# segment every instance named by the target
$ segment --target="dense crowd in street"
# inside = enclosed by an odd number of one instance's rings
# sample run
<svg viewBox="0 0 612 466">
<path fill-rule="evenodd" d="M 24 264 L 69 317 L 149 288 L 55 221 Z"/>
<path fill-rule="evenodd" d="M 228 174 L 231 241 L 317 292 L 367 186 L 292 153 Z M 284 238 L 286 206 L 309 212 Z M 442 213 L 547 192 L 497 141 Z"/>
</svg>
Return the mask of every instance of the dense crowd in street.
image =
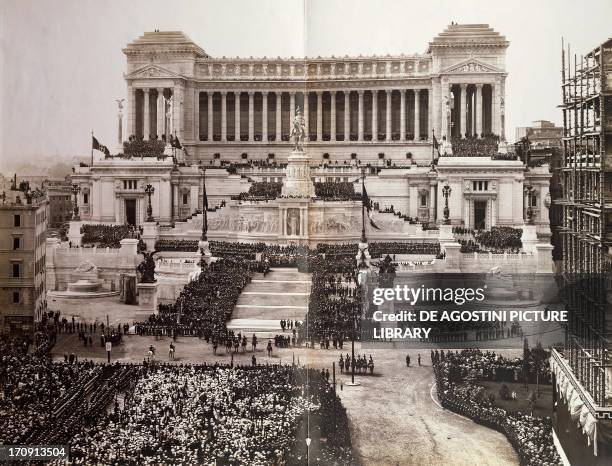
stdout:
<svg viewBox="0 0 612 466">
<path fill-rule="evenodd" d="M 126 394 L 123 409 L 119 406 L 76 435 L 71 442 L 71 456 L 75 464 L 200 464 L 303 464 L 305 460 L 305 442 L 299 429 L 309 416 L 311 437 L 324 437 L 328 440 L 310 446 L 318 452 L 310 458 L 310 464 L 352 464 L 351 445 L 346 413 L 325 379 L 321 379 L 316 370 L 307 371 L 293 366 L 256 366 L 250 367 L 167 365 L 146 368 L 132 391 Z"/>
<path fill-rule="evenodd" d="M 232 312 L 242 289 L 250 282 L 252 274 L 250 262 L 239 258 L 232 259 L 226 258 L 212 263 L 200 273 L 198 278 L 188 283 L 183 289 L 173 305 L 160 310 L 159 314 L 152 314 L 147 321 L 135 323 L 136 333 L 153 335 L 164 334 L 199 335 L 219 343 L 229 337 L 226 328 L 226 323 Z"/>
<path fill-rule="evenodd" d="M 332 261 L 324 259 L 321 255 L 310 260 L 309 269 L 312 274 L 312 282 L 307 321 L 309 332 L 310 345 L 314 347 L 315 341 L 318 341 L 321 347 L 329 348 L 331 343 L 333 347 L 342 349 L 343 341 L 352 337 L 358 338 L 360 329 L 361 303 L 361 290 L 356 281 L 356 262 L 354 257 L 338 258 Z M 328 251 L 333 252 L 335 248 L 331 245 Z"/>
<path fill-rule="evenodd" d="M 495 401 L 483 394 L 485 389 L 477 384 L 487 370 L 487 374 L 498 373 L 509 368 L 513 370 L 514 365 L 523 366 L 523 362 L 519 360 L 511 361 L 489 352 L 485 353 L 479 350 L 465 349 L 460 352 L 442 351 L 433 357 L 434 369 L 438 398 L 444 407 L 470 418 L 479 423 L 503 433 L 508 439 L 516 451 L 522 466 L 556 466 L 562 463 L 553 443 L 552 432 L 552 421 L 549 417 L 541 418 L 518 412 L 510 412 L 495 406 Z"/>
</svg>

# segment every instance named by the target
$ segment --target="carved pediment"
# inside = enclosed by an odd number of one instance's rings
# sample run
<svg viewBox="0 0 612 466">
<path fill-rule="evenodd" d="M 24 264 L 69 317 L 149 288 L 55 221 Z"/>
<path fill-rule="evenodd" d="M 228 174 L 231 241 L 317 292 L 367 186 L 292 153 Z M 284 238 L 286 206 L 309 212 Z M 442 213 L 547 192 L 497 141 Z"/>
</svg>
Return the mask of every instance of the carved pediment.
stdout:
<svg viewBox="0 0 612 466">
<path fill-rule="evenodd" d="M 181 76 L 171 71 L 159 66 L 155 65 L 148 65 L 144 67 L 134 71 L 126 76 L 127 79 L 152 78 L 180 78 Z"/>
<path fill-rule="evenodd" d="M 468 59 L 458 63 L 454 64 L 442 71 L 443 74 L 462 74 L 485 73 L 505 73 L 502 69 L 492 65 L 473 58 L 468 58 Z"/>
</svg>

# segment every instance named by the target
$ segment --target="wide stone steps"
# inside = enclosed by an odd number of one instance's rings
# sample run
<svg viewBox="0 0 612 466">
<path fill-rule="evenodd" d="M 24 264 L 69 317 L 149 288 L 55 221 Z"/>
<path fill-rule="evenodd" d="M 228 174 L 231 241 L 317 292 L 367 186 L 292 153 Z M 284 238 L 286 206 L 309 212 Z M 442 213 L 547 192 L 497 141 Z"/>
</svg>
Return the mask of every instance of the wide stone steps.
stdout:
<svg viewBox="0 0 612 466">
<path fill-rule="evenodd" d="M 309 274 L 299 272 L 295 269 L 285 268 L 273 268 L 264 278 L 262 274 L 257 274 L 253 280 L 243 290 L 233 311 L 232 318 L 227 324 L 228 329 L 249 334 L 255 333 L 270 338 L 277 334 L 284 333 L 291 336 L 291 331 L 282 332 L 279 320 L 296 320 L 303 321 L 307 313 L 311 279 Z"/>
</svg>

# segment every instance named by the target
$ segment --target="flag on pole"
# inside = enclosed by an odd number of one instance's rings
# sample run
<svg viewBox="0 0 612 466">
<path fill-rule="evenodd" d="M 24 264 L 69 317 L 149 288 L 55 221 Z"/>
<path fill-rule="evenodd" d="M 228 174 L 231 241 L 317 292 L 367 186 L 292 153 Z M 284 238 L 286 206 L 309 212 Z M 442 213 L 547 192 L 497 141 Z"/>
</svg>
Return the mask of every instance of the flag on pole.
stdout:
<svg viewBox="0 0 612 466">
<path fill-rule="evenodd" d="M 365 182 L 363 182 L 362 189 L 362 200 L 363 206 L 366 210 L 368 214 L 368 218 L 371 226 L 377 230 L 381 230 L 380 229 L 374 222 L 372 218 L 371 212 L 372 208 L 372 202 L 367 193 L 366 187 L 365 186 Z"/>
<path fill-rule="evenodd" d="M 99 142 L 92 134 L 92 148 L 93 150 L 97 150 L 104 153 L 106 157 L 111 157 L 111 155 L 109 149 L 105 146 L 99 143 Z"/>
<path fill-rule="evenodd" d="M 206 189 L 205 178 L 205 173 L 204 171 L 203 184 L 203 209 L 206 210 L 208 209 L 208 201 Z"/>
<path fill-rule="evenodd" d="M 434 133 L 433 138 L 433 148 L 439 155 L 439 144 Z"/>
</svg>

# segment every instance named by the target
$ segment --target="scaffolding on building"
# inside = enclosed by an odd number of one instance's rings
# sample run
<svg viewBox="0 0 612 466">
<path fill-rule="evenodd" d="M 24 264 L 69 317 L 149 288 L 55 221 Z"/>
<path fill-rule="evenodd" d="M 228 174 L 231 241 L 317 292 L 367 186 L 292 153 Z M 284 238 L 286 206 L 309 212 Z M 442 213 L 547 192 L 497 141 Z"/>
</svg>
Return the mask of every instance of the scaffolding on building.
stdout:
<svg viewBox="0 0 612 466">
<path fill-rule="evenodd" d="M 569 313 L 566 336 L 565 355 L 577 379 L 599 406 L 607 406 L 606 391 L 606 369 L 611 364 L 607 353 L 612 347 L 610 318 L 606 319 L 606 291 L 612 258 L 607 250 L 612 244 L 612 38 L 584 56 L 572 55 L 570 47 L 562 45 L 563 143 L 563 159 L 561 167 L 561 178 L 563 197 L 559 202 L 563 211 L 561 232 L 563 255 L 564 297 Z"/>
</svg>

